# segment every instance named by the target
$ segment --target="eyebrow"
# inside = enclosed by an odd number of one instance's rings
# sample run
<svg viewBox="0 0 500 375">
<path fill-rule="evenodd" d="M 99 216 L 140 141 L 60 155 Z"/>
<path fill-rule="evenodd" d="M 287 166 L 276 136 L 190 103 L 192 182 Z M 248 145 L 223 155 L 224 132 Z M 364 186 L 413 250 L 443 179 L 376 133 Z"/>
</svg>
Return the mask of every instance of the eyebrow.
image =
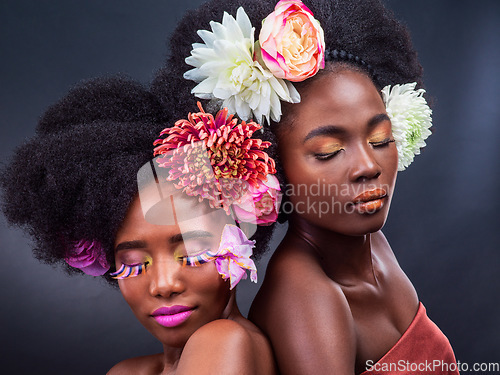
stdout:
<svg viewBox="0 0 500 375">
<path fill-rule="evenodd" d="M 334 125 L 327 125 L 314 129 L 308 133 L 304 139 L 303 143 L 305 143 L 309 140 L 315 137 L 322 136 L 334 136 L 345 133 L 347 131 L 342 127 Z M 391 121 L 387 114 L 382 113 L 377 115 L 376 115 L 369 120 L 367 126 L 370 128 L 384 121 Z"/>
<path fill-rule="evenodd" d="M 382 122 L 386 121 L 390 121 L 390 120 L 389 116 L 385 113 L 381 113 L 373 117 L 368 123 L 368 127 L 372 127 Z"/>
<path fill-rule="evenodd" d="M 115 252 L 117 252 L 121 250 L 140 249 L 145 248 L 147 247 L 145 241 L 137 240 L 135 241 L 128 241 L 122 242 L 115 247 Z"/>
<path fill-rule="evenodd" d="M 173 236 L 169 239 L 169 242 L 172 243 L 182 242 L 190 239 L 197 238 L 202 238 L 213 237 L 213 235 L 211 232 L 200 230 L 192 230 L 194 231 L 190 231 L 182 233 L 177 234 Z"/>
<path fill-rule="evenodd" d="M 304 139 L 303 143 L 305 143 L 309 140 L 316 137 L 321 136 L 333 136 L 341 134 L 345 132 L 345 130 L 340 127 L 332 125 L 326 125 L 328 126 L 323 126 L 312 130 L 312 131 L 308 133 Z"/>
<path fill-rule="evenodd" d="M 211 232 L 200 230 L 196 230 L 190 231 L 184 233 L 180 233 L 176 234 L 169 238 L 169 242 L 173 244 L 195 238 L 202 238 L 213 237 L 213 234 Z M 115 252 L 123 250 L 139 249 L 143 249 L 147 247 L 147 242 L 140 240 L 135 240 L 133 241 L 125 241 L 118 244 L 115 248 Z"/>
</svg>

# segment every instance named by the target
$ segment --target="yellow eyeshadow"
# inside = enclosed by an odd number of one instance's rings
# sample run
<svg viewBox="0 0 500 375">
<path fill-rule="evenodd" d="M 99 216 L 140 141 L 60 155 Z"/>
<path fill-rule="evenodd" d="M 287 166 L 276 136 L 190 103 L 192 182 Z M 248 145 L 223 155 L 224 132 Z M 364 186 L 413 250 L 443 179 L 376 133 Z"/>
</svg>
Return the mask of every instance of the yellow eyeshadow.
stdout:
<svg viewBox="0 0 500 375">
<path fill-rule="evenodd" d="M 179 249 L 179 247 L 175 250 L 173 255 L 175 260 L 180 260 L 188 255 L 186 253 L 184 250 L 184 247 L 182 246 L 181 245 Z"/>
<path fill-rule="evenodd" d="M 333 153 L 341 149 L 343 147 L 339 144 L 333 144 L 329 145 L 319 146 L 316 152 L 322 154 L 328 154 Z"/>
<path fill-rule="evenodd" d="M 393 133 L 384 131 L 385 132 L 378 132 L 374 134 L 369 137 L 369 142 L 372 143 L 376 143 L 384 141 L 388 139 L 392 139 L 392 134 Z"/>
</svg>

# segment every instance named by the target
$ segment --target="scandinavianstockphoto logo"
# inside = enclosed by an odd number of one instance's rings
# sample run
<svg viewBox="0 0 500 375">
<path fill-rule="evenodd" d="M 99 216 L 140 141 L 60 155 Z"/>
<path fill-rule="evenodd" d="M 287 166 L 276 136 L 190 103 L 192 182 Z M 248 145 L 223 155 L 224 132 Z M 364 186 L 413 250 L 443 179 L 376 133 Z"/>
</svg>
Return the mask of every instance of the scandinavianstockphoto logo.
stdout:
<svg viewBox="0 0 500 375">
<path fill-rule="evenodd" d="M 386 184 L 380 184 L 370 183 L 353 185 L 351 184 L 329 184 L 323 179 L 311 184 L 287 184 L 283 190 L 283 194 L 288 198 L 283 200 L 281 210 L 286 214 L 290 214 L 294 212 L 301 215 L 306 214 L 311 214 L 316 215 L 320 218 L 334 214 L 350 214 L 354 213 L 367 214 L 373 214 L 377 212 L 389 203 L 390 190 L 390 186 Z"/>
</svg>

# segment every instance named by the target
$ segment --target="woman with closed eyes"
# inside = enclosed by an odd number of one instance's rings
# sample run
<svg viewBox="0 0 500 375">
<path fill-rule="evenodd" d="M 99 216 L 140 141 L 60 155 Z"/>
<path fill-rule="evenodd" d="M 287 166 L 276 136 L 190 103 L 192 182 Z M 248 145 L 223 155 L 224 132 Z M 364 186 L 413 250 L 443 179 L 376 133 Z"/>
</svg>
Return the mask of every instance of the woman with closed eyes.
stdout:
<svg viewBox="0 0 500 375">
<path fill-rule="evenodd" d="M 170 202 L 158 202 L 163 209 L 155 214 L 144 213 L 145 207 L 144 201 L 152 202 L 158 185 L 154 182 L 133 200 L 115 238 L 114 258 L 117 270 L 115 274 L 122 294 L 137 318 L 163 345 L 164 353 L 126 360 L 116 365 L 109 374 L 132 373 L 174 373 L 178 374 L 211 373 L 273 373 L 273 363 L 268 343 L 258 329 L 241 315 L 235 302 L 234 289 L 219 274 L 216 264 L 217 259 L 222 259 L 217 253 L 223 242 L 241 235 L 235 224 L 223 210 L 214 209 L 192 197 L 171 190 Z M 240 245 L 247 246 L 250 241 L 246 240 Z"/>
<path fill-rule="evenodd" d="M 458 374 L 453 351 L 446 337 L 428 317 L 414 287 L 399 265 L 391 247 L 381 230 L 387 218 L 398 171 L 404 170 L 425 145 L 425 140 L 430 134 L 431 112 L 423 95 L 422 71 L 407 31 L 378 0 L 362 1 L 335 0 L 225 1 L 213 0 L 188 13 L 178 26 L 171 40 L 171 57 L 153 85 L 160 95 L 166 82 L 175 82 L 187 102 L 189 94 L 210 101 L 211 105 L 226 106 L 243 120 L 256 118 L 268 124 L 264 131 L 276 136 L 278 147 L 276 161 L 284 197 L 280 216 L 289 223 L 286 234 L 269 262 L 264 282 L 251 308 L 249 318 L 270 338 L 281 374 Z"/>
<path fill-rule="evenodd" d="M 217 116 L 191 108 L 193 114 L 177 123 L 153 95 L 139 84 L 122 78 L 108 78 L 89 81 L 71 90 L 68 95 L 47 110 L 38 125 L 35 136 L 17 149 L 11 161 L 2 172 L 3 210 L 10 223 L 20 225 L 34 237 L 37 256 L 42 260 L 63 265 L 68 271 L 103 277 L 113 285 L 117 285 L 138 320 L 164 346 L 161 353 L 123 360 L 110 370 L 110 374 L 275 374 L 275 366 L 269 343 L 260 330 L 240 314 L 235 299 L 235 285 L 248 274 L 256 281 L 256 267 L 251 257 L 255 241 L 247 239 L 256 231 L 244 210 L 233 206 L 232 194 L 242 202 L 252 188 L 243 184 L 250 181 L 253 187 L 262 189 L 273 180 L 274 163 L 264 151 L 270 144 L 251 136 L 260 126 L 255 123 L 242 124 L 232 121 L 223 111 Z M 213 169 L 199 169 L 209 166 L 213 158 L 228 149 L 240 151 L 225 159 L 237 165 L 251 159 L 258 170 L 249 177 L 241 169 L 228 167 L 235 178 L 220 186 L 215 173 L 225 174 L 226 166 L 220 159 Z M 182 141 L 184 132 L 193 132 L 195 128 L 200 130 L 199 141 L 192 149 Z M 205 149 L 207 133 L 224 149 Z M 222 129 L 227 136 L 237 132 L 237 136 L 221 137 L 214 133 Z M 201 130 L 195 127 L 201 123 L 207 126 Z M 254 215 L 254 224 L 263 219 Z M 237 192 L 227 185 L 239 186 Z"/>
</svg>

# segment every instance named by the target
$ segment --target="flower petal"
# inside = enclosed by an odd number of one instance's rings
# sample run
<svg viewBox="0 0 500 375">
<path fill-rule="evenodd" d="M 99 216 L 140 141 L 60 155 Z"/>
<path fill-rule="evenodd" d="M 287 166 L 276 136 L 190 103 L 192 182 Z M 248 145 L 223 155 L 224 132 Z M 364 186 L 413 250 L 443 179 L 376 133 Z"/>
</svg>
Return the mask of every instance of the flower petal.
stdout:
<svg viewBox="0 0 500 375">
<path fill-rule="evenodd" d="M 265 51 L 263 58 L 258 49 L 254 51 L 254 30 L 244 9 L 240 7 L 235 18 L 225 12 L 221 23 L 210 21 L 211 31 L 199 29 L 198 33 L 205 44 L 195 43 L 191 52 L 191 56 L 186 59 L 186 63 L 194 68 L 185 73 L 184 77 L 199 83 L 192 91 L 196 96 L 209 99 L 216 98 L 221 99 L 232 113 L 237 113 L 240 118 L 247 120 L 252 117 L 262 122 L 264 118 L 269 123 L 271 118 L 279 122 L 281 114 L 281 104 L 277 98 L 291 102 L 300 102 L 300 97 L 291 84 L 281 81 L 273 75 L 288 74 L 282 72 L 288 69 L 285 59 L 278 51 Z M 283 30 L 272 22 L 269 34 L 282 34 Z M 267 41 L 270 46 L 276 46 L 276 41 L 272 38 Z M 278 17 L 272 14 L 267 19 L 272 21 Z M 303 66 L 312 67 L 315 60 Z"/>
<path fill-rule="evenodd" d="M 244 38 L 250 38 L 253 34 L 253 30 L 250 19 L 244 10 L 243 7 L 239 7 L 237 11 L 236 20 L 242 31 Z"/>
<path fill-rule="evenodd" d="M 388 116 L 391 120 L 392 126 L 392 130 L 398 152 L 398 171 L 403 171 L 413 162 L 414 156 L 420 154 L 420 149 L 426 146 L 425 140 L 431 133 L 429 129 L 432 125 L 432 112 L 423 95 L 426 92 L 422 89 L 415 90 L 416 82 L 401 85 L 387 86 L 382 89 L 382 94 Z"/>
</svg>

